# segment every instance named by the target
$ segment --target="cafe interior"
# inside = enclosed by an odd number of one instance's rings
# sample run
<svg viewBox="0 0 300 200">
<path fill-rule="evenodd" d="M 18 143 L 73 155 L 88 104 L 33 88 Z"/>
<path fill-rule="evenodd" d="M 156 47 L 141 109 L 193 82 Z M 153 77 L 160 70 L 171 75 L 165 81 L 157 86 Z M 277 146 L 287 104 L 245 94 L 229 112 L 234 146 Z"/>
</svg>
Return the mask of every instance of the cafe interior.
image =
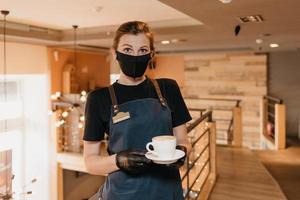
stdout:
<svg viewBox="0 0 300 200">
<path fill-rule="evenodd" d="M 155 56 L 145 75 L 154 79 L 167 78 L 176 80 L 185 103 L 192 118 L 186 125 L 188 140 L 192 147 L 180 171 L 184 199 L 217 200 L 300 200 L 300 26 L 300 1 L 292 0 L 185 0 L 25 0 L 0 0 L 0 200 L 89 200 L 106 181 L 107 175 L 97 175 L 89 173 L 85 164 L 83 155 L 84 143 L 83 139 L 85 124 L 85 106 L 90 92 L 109 86 L 117 81 L 120 75 L 120 67 L 112 52 L 113 39 L 117 28 L 124 22 L 133 21 L 142 21 L 147 23 L 154 35 Z M 99 156 L 106 156 L 109 136 L 101 141 L 99 149 Z"/>
</svg>

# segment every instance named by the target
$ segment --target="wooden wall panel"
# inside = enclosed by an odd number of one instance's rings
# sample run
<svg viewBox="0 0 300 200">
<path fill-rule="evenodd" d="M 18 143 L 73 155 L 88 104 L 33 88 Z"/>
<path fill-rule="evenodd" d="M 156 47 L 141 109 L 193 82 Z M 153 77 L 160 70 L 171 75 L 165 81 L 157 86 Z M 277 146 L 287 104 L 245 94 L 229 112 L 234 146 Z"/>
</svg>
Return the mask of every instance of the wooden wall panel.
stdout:
<svg viewBox="0 0 300 200">
<path fill-rule="evenodd" d="M 95 80 L 96 87 L 101 87 L 108 86 L 110 82 L 110 64 L 106 54 L 101 53 L 78 51 L 77 54 L 77 66 L 75 66 L 76 70 L 76 74 L 77 80 L 80 86 L 80 90 L 88 90 L 88 80 Z M 49 61 L 51 69 L 51 93 L 55 93 L 57 91 L 62 91 L 62 70 L 66 64 L 74 64 L 74 54 L 72 50 L 53 48 L 49 48 L 48 51 Z"/>
<path fill-rule="evenodd" d="M 244 145 L 253 148 L 259 148 L 259 104 L 261 97 L 267 93 L 267 89 L 266 85 L 267 81 L 267 55 L 257 55 L 253 53 L 196 53 L 184 55 L 184 87 L 182 87 L 182 92 L 188 106 L 193 108 L 204 107 L 212 104 L 201 100 L 197 100 L 197 98 L 214 98 L 237 99 L 241 99 L 243 131 Z M 224 106 L 229 105 L 229 103 L 223 102 Z"/>
<path fill-rule="evenodd" d="M 184 83 L 184 75 L 183 77 L 184 69 L 184 57 L 181 55 L 173 55 L 167 56 L 161 55 L 156 57 L 155 62 L 156 60 L 156 68 L 151 70 L 147 70 L 146 74 L 151 77 L 154 78 L 168 78 L 175 79 L 180 87 L 182 87 Z"/>
</svg>

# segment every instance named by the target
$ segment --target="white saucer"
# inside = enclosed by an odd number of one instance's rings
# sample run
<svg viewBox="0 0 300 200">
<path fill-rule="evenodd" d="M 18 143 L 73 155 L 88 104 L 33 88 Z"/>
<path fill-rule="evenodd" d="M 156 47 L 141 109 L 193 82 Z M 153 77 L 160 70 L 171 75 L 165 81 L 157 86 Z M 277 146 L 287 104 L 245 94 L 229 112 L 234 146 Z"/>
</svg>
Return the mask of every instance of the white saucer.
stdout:
<svg viewBox="0 0 300 200">
<path fill-rule="evenodd" d="M 170 164 L 175 162 L 179 159 L 183 157 L 184 157 L 185 153 L 184 151 L 178 149 L 177 148 L 173 157 L 169 159 L 165 159 L 161 158 L 158 156 L 157 156 L 150 152 L 147 152 L 145 155 L 145 157 L 151 160 L 155 163 L 160 164 Z"/>
</svg>

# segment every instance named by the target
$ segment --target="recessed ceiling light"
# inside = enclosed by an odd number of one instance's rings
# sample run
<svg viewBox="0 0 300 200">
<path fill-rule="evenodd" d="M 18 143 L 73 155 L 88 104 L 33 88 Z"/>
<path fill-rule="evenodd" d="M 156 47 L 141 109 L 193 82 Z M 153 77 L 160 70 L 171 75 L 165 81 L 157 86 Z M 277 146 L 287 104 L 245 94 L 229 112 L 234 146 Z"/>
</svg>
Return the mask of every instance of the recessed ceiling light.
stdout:
<svg viewBox="0 0 300 200">
<path fill-rule="evenodd" d="M 179 41 L 179 39 L 171 39 L 171 43 L 178 43 Z"/>
<path fill-rule="evenodd" d="M 231 3 L 232 0 L 218 0 L 224 4 Z"/>
<path fill-rule="evenodd" d="M 239 17 L 240 22 L 245 23 L 260 23 L 264 21 L 261 15 L 251 15 L 247 16 L 243 16 Z"/>
<path fill-rule="evenodd" d="M 168 40 L 165 40 L 161 41 L 161 44 L 170 44 L 170 41 Z"/>
<path fill-rule="evenodd" d="M 280 46 L 279 45 L 275 43 L 274 43 L 270 44 L 271 49 L 272 48 L 276 48 Z"/>
<path fill-rule="evenodd" d="M 263 43 L 263 40 L 259 38 L 257 40 L 256 38 L 256 43 L 259 44 Z"/>
<path fill-rule="evenodd" d="M 173 43 L 180 43 L 188 41 L 186 39 L 174 38 L 173 40 L 172 38 L 170 42 Z"/>
</svg>

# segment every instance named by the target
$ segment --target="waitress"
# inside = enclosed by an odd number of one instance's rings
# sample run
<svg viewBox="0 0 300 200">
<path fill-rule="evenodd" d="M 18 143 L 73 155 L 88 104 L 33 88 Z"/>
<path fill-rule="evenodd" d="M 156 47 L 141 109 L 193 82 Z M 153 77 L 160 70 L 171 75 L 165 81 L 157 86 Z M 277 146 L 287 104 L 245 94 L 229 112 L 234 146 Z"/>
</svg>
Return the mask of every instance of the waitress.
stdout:
<svg viewBox="0 0 300 200">
<path fill-rule="evenodd" d="M 121 70 L 119 79 L 109 87 L 95 90 L 88 94 L 85 113 L 84 148 L 84 159 L 87 170 L 90 174 L 101 175 L 108 175 L 105 183 L 91 199 L 112 200 L 183 200 L 183 193 L 179 171 L 179 167 L 183 165 L 185 157 L 171 164 L 166 165 L 156 164 L 145 157 L 145 146 L 154 136 L 170 134 L 177 138 L 177 148 L 187 152 L 190 148 L 187 138 L 187 132 L 185 123 L 192 119 L 189 113 L 183 99 L 176 81 L 171 79 L 161 79 L 153 80 L 144 75 L 146 70 L 154 55 L 154 38 L 145 22 L 133 21 L 122 24 L 116 31 L 113 44 L 113 55 L 119 63 Z M 104 138 L 104 133 L 109 134 L 108 150 L 109 156 L 99 156 L 100 141 Z"/>
</svg>

